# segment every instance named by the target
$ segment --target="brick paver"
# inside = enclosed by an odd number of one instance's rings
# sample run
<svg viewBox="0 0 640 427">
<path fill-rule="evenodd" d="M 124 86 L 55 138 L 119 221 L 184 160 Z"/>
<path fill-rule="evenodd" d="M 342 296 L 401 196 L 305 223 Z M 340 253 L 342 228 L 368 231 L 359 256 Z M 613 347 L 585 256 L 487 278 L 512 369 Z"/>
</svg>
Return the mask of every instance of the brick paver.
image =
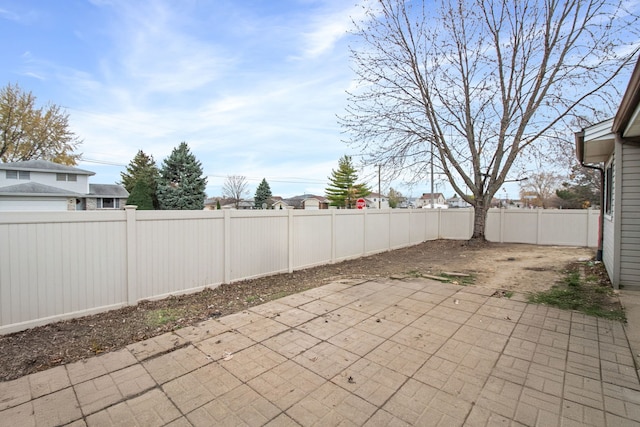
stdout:
<svg viewBox="0 0 640 427">
<path fill-rule="evenodd" d="M 136 343 L 118 351 L 0 383 L 0 426 L 90 426 L 133 425 L 182 427 L 218 425 L 277 426 L 351 425 L 382 426 L 436 425 L 449 426 L 640 426 L 640 383 L 624 328 L 621 323 L 545 306 L 527 304 L 525 297 L 499 298 L 492 289 L 454 285 L 424 279 L 406 278 L 371 281 L 340 281 Z"/>
</svg>

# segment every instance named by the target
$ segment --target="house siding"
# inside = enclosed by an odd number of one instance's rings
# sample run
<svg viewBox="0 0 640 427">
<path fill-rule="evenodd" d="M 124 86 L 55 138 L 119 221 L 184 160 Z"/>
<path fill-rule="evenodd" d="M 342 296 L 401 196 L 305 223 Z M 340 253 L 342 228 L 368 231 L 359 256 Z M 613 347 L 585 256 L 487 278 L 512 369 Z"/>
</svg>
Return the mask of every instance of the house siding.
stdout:
<svg viewBox="0 0 640 427">
<path fill-rule="evenodd" d="M 624 255 L 620 257 L 620 283 L 626 287 L 632 287 L 640 289 L 640 147 L 624 143 L 621 148 L 623 154 L 622 158 L 621 177 L 620 181 L 622 186 L 620 208 L 621 212 L 620 225 L 620 246 Z"/>
</svg>

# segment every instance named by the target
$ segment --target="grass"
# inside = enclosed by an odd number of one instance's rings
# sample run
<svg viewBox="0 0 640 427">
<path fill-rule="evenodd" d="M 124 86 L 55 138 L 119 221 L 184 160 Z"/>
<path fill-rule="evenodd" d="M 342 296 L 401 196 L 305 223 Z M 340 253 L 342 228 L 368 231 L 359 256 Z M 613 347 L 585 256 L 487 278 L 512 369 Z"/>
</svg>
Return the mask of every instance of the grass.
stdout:
<svg viewBox="0 0 640 427">
<path fill-rule="evenodd" d="M 153 328 L 162 326 L 170 322 L 173 322 L 177 320 L 183 315 L 183 309 L 165 308 L 161 309 L 153 310 L 148 313 L 146 317 L 146 322 L 148 326 Z"/>
<path fill-rule="evenodd" d="M 596 274 L 581 274 L 581 272 L 598 268 L 604 268 L 595 266 L 591 263 L 576 263 L 566 272 L 561 282 L 546 291 L 539 292 L 529 296 L 529 302 L 544 304 L 568 310 L 575 310 L 590 315 L 615 320 L 626 321 L 626 315 L 616 299 L 610 284 L 604 283 Z"/>
<path fill-rule="evenodd" d="M 443 273 L 442 273 L 438 276 L 448 279 L 448 283 L 454 283 L 465 286 L 470 285 L 472 285 L 475 281 L 475 277 L 474 275 L 462 276 L 453 276 Z"/>
</svg>

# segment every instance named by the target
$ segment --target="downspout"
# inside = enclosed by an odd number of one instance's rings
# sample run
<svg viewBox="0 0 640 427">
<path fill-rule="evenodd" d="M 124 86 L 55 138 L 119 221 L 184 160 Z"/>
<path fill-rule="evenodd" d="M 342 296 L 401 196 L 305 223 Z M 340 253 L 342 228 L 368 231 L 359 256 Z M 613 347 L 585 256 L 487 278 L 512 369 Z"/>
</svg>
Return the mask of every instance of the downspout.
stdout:
<svg viewBox="0 0 640 427">
<path fill-rule="evenodd" d="M 602 261 L 603 257 L 603 253 L 604 217 L 604 197 L 605 171 L 603 167 L 584 164 L 584 128 L 583 130 L 575 134 L 576 148 L 576 154 L 581 166 L 584 167 L 597 170 L 600 172 L 600 211 L 599 216 L 598 239 L 596 257 L 596 261 Z"/>
<path fill-rule="evenodd" d="M 603 239 L 604 223 L 603 219 L 604 211 L 604 178 L 605 172 L 603 167 L 597 166 L 588 165 L 581 161 L 580 163 L 582 167 L 598 170 L 600 173 L 600 207 L 599 220 L 598 239 L 596 257 L 596 261 L 602 261 L 603 257 Z"/>
</svg>

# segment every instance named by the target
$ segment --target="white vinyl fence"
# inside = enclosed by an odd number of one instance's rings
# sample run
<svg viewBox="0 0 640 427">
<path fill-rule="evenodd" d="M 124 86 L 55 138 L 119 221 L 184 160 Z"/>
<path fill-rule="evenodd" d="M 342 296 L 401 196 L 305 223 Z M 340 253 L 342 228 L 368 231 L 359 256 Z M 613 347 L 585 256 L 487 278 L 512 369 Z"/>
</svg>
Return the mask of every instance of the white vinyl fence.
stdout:
<svg viewBox="0 0 640 427">
<path fill-rule="evenodd" d="M 0 335 L 64 319 L 71 318 L 135 304 L 143 299 L 158 299 L 169 295 L 192 292 L 245 279 L 291 271 L 363 256 L 408 246 L 435 239 L 469 239 L 472 233 L 473 211 L 469 209 L 432 210 L 424 209 L 364 210 L 169 211 L 138 211 L 128 208 L 122 211 L 70 212 L 0 212 Z M 490 241 L 596 247 L 598 231 L 598 211 L 503 210 L 493 209 L 488 216 L 486 235 Z"/>
</svg>

